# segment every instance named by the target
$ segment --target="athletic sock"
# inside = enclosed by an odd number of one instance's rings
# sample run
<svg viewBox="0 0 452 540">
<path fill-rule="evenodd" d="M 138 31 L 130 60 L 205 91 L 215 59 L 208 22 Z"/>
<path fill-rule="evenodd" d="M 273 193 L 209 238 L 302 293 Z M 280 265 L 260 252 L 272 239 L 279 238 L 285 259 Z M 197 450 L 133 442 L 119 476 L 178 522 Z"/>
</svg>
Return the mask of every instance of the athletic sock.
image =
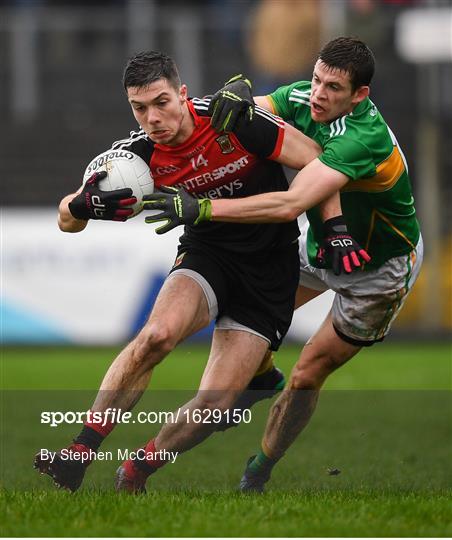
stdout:
<svg viewBox="0 0 452 540">
<path fill-rule="evenodd" d="M 89 418 L 85 423 L 79 435 L 74 439 L 74 443 L 78 444 L 82 444 L 94 451 L 97 451 L 103 441 L 109 434 L 112 431 L 116 424 L 108 420 L 103 415 L 98 421 L 94 421 L 94 418 Z"/>
<path fill-rule="evenodd" d="M 267 351 L 267 352 L 254 376 L 254 377 L 270 372 L 274 367 L 274 362 L 273 352 L 271 351 Z"/>
<path fill-rule="evenodd" d="M 148 475 L 152 474 L 165 465 L 166 461 L 160 458 L 158 452 L 155 447 L 155 440 L 151 439 L 145 446 L 142 450 L 139 455 L 133 459 L 133 463 L 136 468 L 143 472 L 147 473 Z"/>
<path fill-rule="evenodd" d="M 79 435 L 74 439 L 74 443 L 83 445 L 87 447 L 96 452 L 101 444 L 104 438 L 105 437 L 92 428 L 86 425 L 85 424 Z"/>
<path fill-rule="evenodd" d="M 270 471 L 279 460 L 279 458 L 277 459 L 270 458 L 265 454 L 263 450 L 260 450 L 257 454 L 252 462 L 248 465 L 247 469 L 253 473 L 257 474 L 265 471 L 266 472 Z"/>
<path fill-rule="evenodd" d="M 148 476 L 158 469 L 152 469 L 140 460 L 136 461 L 137 460 L 127 459 L 122 465 L 122 466 L 126 473 L 127 477 L 132 478 L 142 477 L 145 480 Z"/>
</svg>

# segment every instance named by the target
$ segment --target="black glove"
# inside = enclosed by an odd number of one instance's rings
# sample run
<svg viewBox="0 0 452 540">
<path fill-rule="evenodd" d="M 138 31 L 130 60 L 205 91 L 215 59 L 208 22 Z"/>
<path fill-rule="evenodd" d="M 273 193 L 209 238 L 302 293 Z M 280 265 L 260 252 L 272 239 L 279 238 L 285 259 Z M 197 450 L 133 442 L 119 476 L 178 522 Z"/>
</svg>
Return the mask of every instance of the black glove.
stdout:
<svg viewBox="0 0 452 540">
<path fill-rule="evenodd" d="M 111 191 L 102 191 L 97 185 L 99 181 L 107 176 L 107 172 L 101 171 L 93 174 L 86 182 L 82 190 L 68 205 L 70 211 L 73 217 L 77 219 L 86 220 L 90 219 L 99 220 L 126 221 L 127 217 L 133 214 L 133 209 L 127 207 L 136 203 L 137 199 L 133 196 L 133 192 L 131 188 L 127 188 Z"/>
<path fill-rule="evenodd" d="M 350 273 L 355 269 L 361 267 L 360 257 L 366 263 L 372 259 L 365 250 L 352 238 L 348 232 L 345 220 L 343 216 L 337 216 L 324 222 L 324 239 L 322 244 L 317 251 L 316 259 L 319 266 L 325 268 L 328 264 L 328 259 L 331 264 L 335 275 L 340 275 L 343 270 L 346 273 Z"/>
<path fill-rule="evenodd" d="M 249 122 L 253 119 L 255 105 L 253 99 L 251 82 L 240 74 L 233 77 L 225 83 L 224 87 L 213 95 L 209 106 L 208 113 L 211 117 L 211 126 L 218 132 L 231 132 L 235 127 L 239 118 L 245 115 Z"/>
<path fill-rule="evenodd" d="M 166 224 L 156 229 L 157 234 L 163 234 L 173 229 L 179 225 L 196 225 L 203 221 L 210 221 L 211 217 L 211 201 L 208 199 L 198 199 L 189 194 L 184 188 L 178 189 L 173 187 L 161 186 L 159 191 L 143 197 L 143 210 L 163 210 L 153 215 L 145 218 L 145 223 L 154 223 L 167 220 Z"/>
</svg>

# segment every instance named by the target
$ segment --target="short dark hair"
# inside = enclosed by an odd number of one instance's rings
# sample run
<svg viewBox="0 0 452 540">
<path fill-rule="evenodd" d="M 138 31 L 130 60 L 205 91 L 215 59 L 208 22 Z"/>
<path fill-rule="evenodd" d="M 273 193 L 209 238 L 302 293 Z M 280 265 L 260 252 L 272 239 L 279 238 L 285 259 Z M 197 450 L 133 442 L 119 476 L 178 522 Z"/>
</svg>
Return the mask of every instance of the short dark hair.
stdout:
<svg viewBox="0 0 452 540">
<path fill-rule="evenodd" d="M 129 59 L 124 69 L 122 81 L 125 91 L 130 87 L 145 87 L 158 80 L 164 78 L 177 90 L 181 87 L 181 82 L 176 64 L 173 59 L 161 52 L 153 51 L 144 51 L 136 54 Z"/>
<path fill-rule="evenodd" d="M 373 53 L 367 45 L 359 39 L 352 37 L 338 37 L 325 45 L 319 53 L 319 59 L 329 67 L 341 70 L 349 73 L 352 87 L 355 91 L 358 87 L 369 85 L 375 72 L 375 61 Z"/>
</svg>

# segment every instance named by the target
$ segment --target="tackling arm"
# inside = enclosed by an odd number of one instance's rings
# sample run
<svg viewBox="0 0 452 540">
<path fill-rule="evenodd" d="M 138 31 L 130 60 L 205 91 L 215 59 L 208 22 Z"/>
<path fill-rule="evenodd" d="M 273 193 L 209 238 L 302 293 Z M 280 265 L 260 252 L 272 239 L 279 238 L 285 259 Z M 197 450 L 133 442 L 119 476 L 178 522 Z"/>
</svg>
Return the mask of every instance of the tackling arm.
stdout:
<svg viewBox="0 0 452 540">
<path fill-rule="evenodd" d="M 341 201 L 339 192 L 336 192 L 331 196 L 327 199 L 321 202 L 318 206 L 319 211 L 323 222 L 326 222 L 328 220 L 342 215 Z"/>
<path fill-rule="evenodd" d="M 319 204 L 319 209 L 321 217 L 324 222 L 332 218 L 342 215 L 342 212 L 339 192 L 336 192 L 327 199 Z M 272 113 L 276 113 L 273 108 L 270 99 L 266 96 L 255 96 L 254 99 L 255 103 L 260 107 Z M 314 159 L 318 156 L 318 153 L 311 158 Z"/>
<path fill-rule="evenodd" d="M 280 191 L 265 193 L 258 195 L 234 199 L 198 199 L 187 193 L 184 189 L 168 188 L 143 197 L 143 209 L 148 210 L 161 210 L 161 212 L 145 218 L 146 223 L 154 223 L 166 220 L 166 225 L 157 229 L 157 233 L 161 234 L 168 231 L 181 224 L 195 225 L 204 221 L 215 221 L 245 223 L 263 223 L 292 221 L 309 208 L 317 205 L 321 201 L 332 196 L 348 181 L 348 177 L 325 165 L 316 158 L 297 174 L 288 191 Z"/>
<path fill-rule="evenodd" d="M 166 221 L 166 225 L 156 230 L 160 234 L 166 232 L 179 225 L 184 224 L 195 225 L 203 221 L 215 221 L 245 223 L 263 223 L 292 221 L 305 211 L 335 194 L 349 181 L 347 176 L 323 164 L 318 158 L 308 163 L 296 176 L 288 191 L 276 191 L 248 197 L 232 199 L 198 199 L 191 196 L 183 189 L 169 188 L 143 197 L 143 209 L 148 210 L 162 210 L 157 214 L 145 218 L 146 223 L 152 223 Z M 284 146 L 287 142 L 285 137 L 283 148 L 278 160 L 282 163 L 295 167 L 302 166 L 304 161 L 309 161 L 308 154 L 314 149 L 308 150 L 302 146 L 295 158 L 287 157 Z M 306 137 L 292 128 L 297 137 Z M 297 161 L 298 166 L 291 160 Z"/>
<path fill-rule="evenodd" d="M 289 124 L 285 124 L 285 128 L 284 138 L 280 154 L 275 160 L 281 164 L 297 170 L 301 169 L 320 155 L 321 149 L 319 145 L 312 139 L 303 134 L 302 132 L 296 129 Z"/>
<path fill-rule="evenodd" d="M 340 192 L 336 192 L 327 199 L 326 199 L 319 204 L 319 211 L 323 222 L 325 222 L 332 218 L 336 218 L 342 215 L 341 200 L 339 193 Z M 254 98 L 254 102 L 260 107 L 272 113 L 276 112 L 273 108 L 270 99 L 266 96 L 258 96 Z M 314 158 L 318 156 L 314 156 Z"/>
<path fill-rule="evenodd" d="M 248 223 L 283 222 L 292 221 L 308 209 L 319 204 L 323 200 L 329 198 L 343 187 L 349 181 L 347 176 L 323 164 L 319 159 L 315 159 L 296 175 L 288 191 L 274 192 L 238 199 L 220 199 L 211 201 L 211 220 L 218 221 Z"/>
<path fill-rule="evenodd" d="M 318 204 L 319 210 L 323 221 L 342 215 L 342 212 L 339 192 L 336 192 L 327 199 Z M 320 151 L 320 147 L 310 139 L 308 137 L 304 136 L 307 141 L 305 142 L 306 147 L 305 150 L 305 155 L 307 159 L 306 163 L 294 168 L 302 168 L 305 164 L 319 156 Z M 272 113 L 276 113 L 273 108 L 270 99 L 266 96 L 256 96 L 254 99 L 256 105 Z M 309 152 L 311 152 L 311 159 L 309 159 Z M 309 144 L 308 141 L 314 144 Z"/>
</svg>

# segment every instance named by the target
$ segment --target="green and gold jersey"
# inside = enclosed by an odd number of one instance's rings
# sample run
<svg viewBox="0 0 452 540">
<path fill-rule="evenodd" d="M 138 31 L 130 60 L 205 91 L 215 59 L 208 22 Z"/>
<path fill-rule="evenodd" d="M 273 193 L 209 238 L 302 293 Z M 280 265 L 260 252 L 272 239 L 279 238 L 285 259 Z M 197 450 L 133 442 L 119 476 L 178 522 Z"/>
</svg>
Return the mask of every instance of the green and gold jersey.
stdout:
<svg viewBox="0 0 452 540">
<path fill-rule="evenodd" d="M 410 252 L 416 245 L 420 235 L 406 162 L 394 135 L 369 97 L 358 104 L 352 112 L 327 124 L 317 123 L 312 120 L 310 110 L 311 82 L 301 81 L 278 89 L 268 97 L 276 114 L 293 123 L 295 127 L 316 141 L 323 148 L 319 158 L 324 164 L 349 176 L 349 181 L 341 191 L 341 204 L 350 234 L 368 251 L 372 258 L 365 268 L 376 268 L 390 258 Z M 314 265 L 318 245 L 322 240 L 322 221 L 317 207 L 306 212 L 310 225 L 308 236 L 308 253 L 310 262 Z"/>
</svg>

